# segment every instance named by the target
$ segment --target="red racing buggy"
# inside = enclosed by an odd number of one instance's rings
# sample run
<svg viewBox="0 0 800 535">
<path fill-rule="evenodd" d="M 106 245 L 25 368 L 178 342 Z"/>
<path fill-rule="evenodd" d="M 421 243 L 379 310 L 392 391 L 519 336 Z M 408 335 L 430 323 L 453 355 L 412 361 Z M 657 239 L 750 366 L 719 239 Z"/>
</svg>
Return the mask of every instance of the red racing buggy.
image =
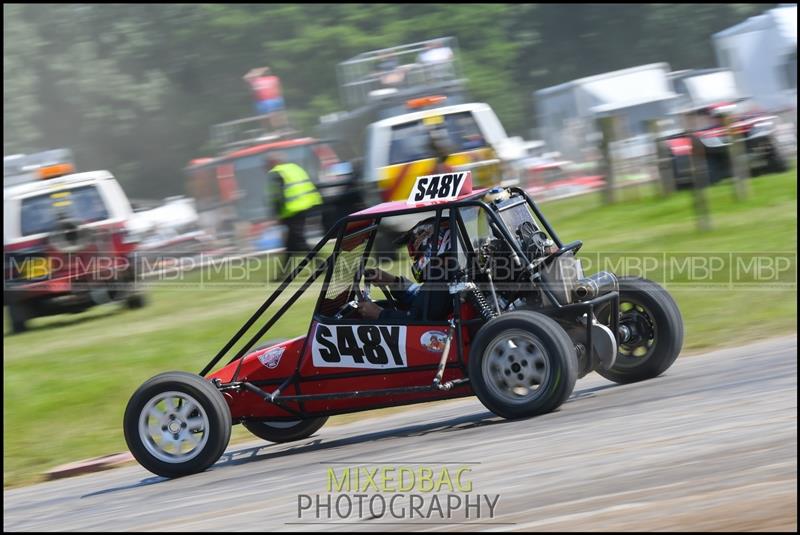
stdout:
<svg viewBox="0 0 800 535">
<path fill-rule="evenodd" d="M 382 203 L 340 219 L 198 375 L 182 372 L 161 373 L 144 383 L 131 397 L 124 415 L 124 433 L 131 452 L 145 468 L 164 477 L 178 477 L 203 471 L 217 461 L 227 447 L 233 423 L 241 423 L 256 436 L 275 443 L 299 440 L 314 434 L 331 415 L 474 395 L 492 412 L 504 418 L 524 418 L 555 411 L 571 394 L 577 379 L 594 370 L 618 384 L 643 380 L 661 375 L 678 357 L 684 336 L 680 311 L 666 291 L 654 282 L 601 272 L 585 277 L 576 256 L 582 242 L 563 243 L 526 191 L 514 187 L 472 191 L 470 172 L 418 177 L 408 201 Z M 412 224 L 432 217 L 437 231 L 446 225 L 451 234 L 447 255 L 453 267 L 439 284 L 451 305 L 446 318 L 434 318 L 424 306 L 420 317 L 389 321 L 360 318 L 359 300 L 373 300 L 366 280 L 376 235 L 390 218 Z M 267 347 L 252 349 L 280 318 L 315 282 L 321 287 L 306 335 Z M 378 301 L 383 308 L 400 307 L 389 288 L 381 286 L 386 299 Z M 230 351 L 234 353 L 225 366 L 211 372 Z M 278 308 L 265 322 L 257 324 L 271 306 Z M 232 348 L 255 328 L 254 332 L 235 353 Z"/>
</svg>

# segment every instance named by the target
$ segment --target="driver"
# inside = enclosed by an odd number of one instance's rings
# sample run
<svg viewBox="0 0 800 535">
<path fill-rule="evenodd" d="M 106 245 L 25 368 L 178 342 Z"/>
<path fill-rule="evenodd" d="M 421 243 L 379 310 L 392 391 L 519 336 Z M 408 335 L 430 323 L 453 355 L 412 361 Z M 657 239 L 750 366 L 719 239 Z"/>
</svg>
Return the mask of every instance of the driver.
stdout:
<svg viewBox="0 0 800 535">
<path fill-rule="evenodd" d="M 436 160 L 436 164 L 433 173 L 435 174 L 452 172 L 453 168 L 449 165 L 446 162 L 450 155 L 454 151 L 451 145 L 448 131 L 438 122 L 427 126 L 428 143 L 429 148 Z M 438 121 L 443 121 L 441 117 L 429 119 L 438 119 Z"/>
<path fill-rule="evenodd" d="M 450 263 L 450 232 L 448 219 L 441 219 L 438 238 L 434 240 L 435 216 L 418 223 L 396 241 L 397 245 L 406 245 L 412 262 L 412 272 L 417 283 L 413 283 L 404 277 L 396 276 L 379 269 L 365 271 L 365 281 L 390 286 L 390 293 L 398 308 L 384 308 L 370 301 L 359 301 L 358 310 L 362 318 L 384 320 L 416 320 L 423 319 L 427 296 L 429 311 L 428 319 L 436 321 L 446 320 L 452 308 L 452 300 L 446 285 L 453 267 Z"/>
</svg>

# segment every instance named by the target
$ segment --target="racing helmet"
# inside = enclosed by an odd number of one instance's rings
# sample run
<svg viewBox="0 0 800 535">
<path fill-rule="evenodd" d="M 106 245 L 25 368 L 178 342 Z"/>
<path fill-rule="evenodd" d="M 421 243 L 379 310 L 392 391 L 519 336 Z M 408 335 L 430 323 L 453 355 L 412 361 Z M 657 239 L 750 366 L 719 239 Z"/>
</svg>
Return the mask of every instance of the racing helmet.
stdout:
<svg viewBox="0 0 800 535">
<path fill-rule="evenodd" d="M 438 237 L 434 237 L 435 225 L 435 217 L 431 217 L 418 223 L 396 241 L 397 246 L 405 244 L 412 262 L 412 273 L 417 282 L 423 282 L 430 278 L 431 258 L 444 258 L 450 249 L 450 236 L 449 221 L 443 217 L 440 221 Z"/>
</svg>

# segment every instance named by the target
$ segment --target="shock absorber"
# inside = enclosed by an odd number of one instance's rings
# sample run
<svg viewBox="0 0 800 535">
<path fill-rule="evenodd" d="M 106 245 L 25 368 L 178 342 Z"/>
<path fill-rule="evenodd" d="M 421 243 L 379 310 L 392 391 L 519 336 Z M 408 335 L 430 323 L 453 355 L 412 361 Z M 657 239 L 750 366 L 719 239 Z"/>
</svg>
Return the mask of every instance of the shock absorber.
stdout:
<svg viewBox="0 0 800 535">
<path fill-rule="evenodd" d="M 466 295 L 470 303 L 474 306 L 481 316 L 484 321 L 488 321 L 498 316 L 497 311 L 490 306 L 485 296 L 474 283 L 470 283 L 466 289 Z"/>
</svg>

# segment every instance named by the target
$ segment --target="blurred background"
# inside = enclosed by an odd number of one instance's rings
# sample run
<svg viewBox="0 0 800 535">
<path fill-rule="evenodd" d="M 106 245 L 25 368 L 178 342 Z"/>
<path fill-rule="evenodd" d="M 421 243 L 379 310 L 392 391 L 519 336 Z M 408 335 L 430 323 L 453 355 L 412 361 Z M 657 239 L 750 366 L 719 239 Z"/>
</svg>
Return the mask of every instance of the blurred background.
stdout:
<svg viewBox="0 0 800 535">
<path fill-rule="evenodd" d="M 342 110 L 336 65 L 361 53 L 453 35 L 459 45 L 458 59 L 473 100 L 490 103 L 510 136 L 553 141 L 542 112 L 537 111 L 534 92 L 583 78 L 637 66 L 665 62 L 670 73 L 690 69 L 730 68 L 729 59 L 720 56 L 712 36 L 777 6 L 768 4 L 618 5 L 576 5 L 569 9 L 556 5 L 282 5 L 67 5 L 10 5 L 4 7 L 4 154 L 70 147 L 81 169 L 111 169 L 131 198 L 154 198 L 186 193 L 182 170 L 191 159 L 212 155 L 208 127 L 250 115 L 250 89 L 241 77 L 252 68 L 268 64 L 280 79 L 289 116 L 300 131 L 311 134 L 322 116 Z M 775 66 L 785 60 L 789 87 L 796 55 L 774 60 Z"/>
<path fill-rule="evenodd" d="M 796 330 L 796 4 L 445 5 L 401 4 L 142 5 L 4 4 L 4 291 L 18 296 L 4 306 L 4 486 L 29 483 L 55 464 L 125 449 L 120 422 L 127 398 L 144 379 L 167 369 L 199 370 L 251 313 L 272 286 L 270 253 L 286 246 L 285 218 L 264 194 L 269 158 L 277 154 L 304 167 L 324 200 L 302 231 L 309 246 L 339 217 L 362 206 L 403 198 L 404 167 L 431 160 L 418 113 L 435 110 L 452 150 L 450 163 L 472 169 L 480 181 L 524 186 L 537 199 L 565 242 L 579 238 L 597 270 L 606 256 L 655 257 L 651 272 L 639 273 L 665 284 L 674 294 L 686 320 L 687 351 L 732 344 Z M 100 253 L 119 259 L 151 260 L 129 268 L 109 268 L 116 287 L 81 289 L 56 284 L 57 264 L 67 255 L 89 262 Z M 313 306 L 313 296 L 306 296 L 273 328 L 270 339 L 301 335 Z M 669 260 L 698 252 L 720 260 L 719 277 L 698 279 Z"/>
</svg>

